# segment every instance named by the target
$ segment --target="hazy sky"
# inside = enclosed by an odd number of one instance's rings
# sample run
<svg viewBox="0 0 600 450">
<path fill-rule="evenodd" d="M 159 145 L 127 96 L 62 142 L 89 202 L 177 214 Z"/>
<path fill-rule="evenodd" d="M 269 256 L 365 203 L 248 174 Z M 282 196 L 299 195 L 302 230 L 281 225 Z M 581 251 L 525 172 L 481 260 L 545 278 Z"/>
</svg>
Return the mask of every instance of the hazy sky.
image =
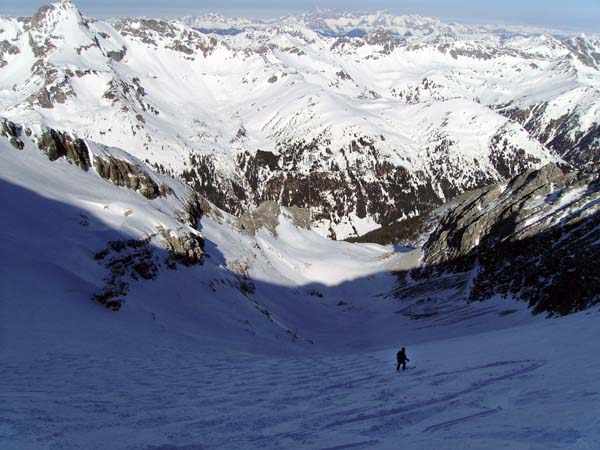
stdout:
<svg viewBox="0 0 600 450">
<path fill-rule="evenodd" d="M 386 10 L 393 13 L 420 14 L 450 20 L 473 22 L 525 24 L 571 29 L 577 29 L 600 33 L 600 0 L 502 0 L 498 1 L 480 0 L 371 0 L 367 2 L 363 0 L 207 0 L 200 1 L 185 0 L 76 0 L 75 2 L 85 15 L 99 17 L 144 16 L 175 17 L 200 14 L 213 11 L 231 15 L 238 15 L 261 18 L 278 16 L 293 12 L 310 10 L 316 7 L 325 8 L 337 8 L 347 10 Z M 42 0 L 0 0 L 0 15 L 31 15 L 39 6 L 49 2 Z"/>
</svg>

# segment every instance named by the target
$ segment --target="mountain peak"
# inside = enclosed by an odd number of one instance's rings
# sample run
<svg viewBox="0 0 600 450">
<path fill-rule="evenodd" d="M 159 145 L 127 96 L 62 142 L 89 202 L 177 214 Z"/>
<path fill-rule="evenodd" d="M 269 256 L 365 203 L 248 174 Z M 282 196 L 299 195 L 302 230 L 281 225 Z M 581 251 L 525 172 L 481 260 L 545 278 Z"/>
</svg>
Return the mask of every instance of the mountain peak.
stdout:
<svg viewBox="0 0 600 450">
<path fill-rule="evenodd" d="M 37 29 L 51 28 L 55 23 L 71 20 L 78 22 L 82 22 L 83 20 L 82 14 L 75 4 L 69 0 L 60 0 L 40 7 L 32 17 L 31 20 L 31 24 L 32 28 Z"/>
</svg>

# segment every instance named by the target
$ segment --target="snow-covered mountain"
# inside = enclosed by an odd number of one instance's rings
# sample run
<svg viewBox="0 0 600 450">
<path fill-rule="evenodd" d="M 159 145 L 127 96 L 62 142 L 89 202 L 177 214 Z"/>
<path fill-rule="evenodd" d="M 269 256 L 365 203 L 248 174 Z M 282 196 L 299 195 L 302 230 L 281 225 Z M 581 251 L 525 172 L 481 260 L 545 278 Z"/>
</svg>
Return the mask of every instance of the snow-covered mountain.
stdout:
<svg viewBox="0 0 600 450">
<path fill-rule="evenodd" d="M 84 17 L 72 2 L 61 1 L 41 8 L 32 18 L 0 18 L 0 115 L 27 126 L 50 126 L 108 146 L 121 148 L 165 173 L 180 177 L 229 213 L 240 214 L 269 199 L 285 206 L 310 207 L 313 224 L 322 234 L 341 239 L 418 216 L 466 190 L 501 181 L 530 168 L 561 160 L 579 166 L 598 160 L 600 61 L 600 43 L 596 37 L 565 37 L 455 24 L 414 16 L 397 17 L 382 13 L 365 15 L 324 11 L 268 21 L 224 18 L 216 15 L 172 21 L 129 19 L 108 22 Z"/>
<path fill-rule="evenodd" d="M 394 15 L 385 11 L 371 12 L 347 11 L 317 7 L 310 12 L 273 19 L 261 20 L 227 16 L 220 14 L 211 13 L 200 16 L 181 18 L 186 24 L 205 31 L 211 30 L 218 34 L 237 34 L 250 29 L 267 29 L 279 24 L 298 25 L 324 35 L 338 37 L 362 37 L 372 31 L 382 28 L 407 41 L 439 40 L 446 38 L 452 40 L 469 36 L 485 37 L 485 35 L 496 34 L 506 38 L 522 36 L 546 34 L 564 38 L 577 37 L 576 33 L 553 29 L 522 25 L 472 25 L 454 22 L 447 23 L 435 18 L 416 15 Z"/>
<path fill-rule="evenodd" d="M 397 448 L 399 444 L 426 449 L 463 448 L 466 443 L 489 449 L 537 445 L 566 450 L 595 448 L 600 441 L 597 390 L 598 359 L 589 357 L 597 348 L 600 311 L 589 304 L 586 311 L 553 321 L 531 316 L 525 303 L 496 295 L 481 302 L 468 302 L 470 273 L 420 274 L 414 270 L 424 256 L 419 249 L 331 241 L 310 229 L 309 211 L 268 202 L 238 218 L 221 210 L 169 175 L 160 174 L 127 152 L 49 128 L 24 127 L 4 119 L 0 121 L 0 256 L 0 376 L 3 382 L 0 435 L 4 448 L 201 448 L 268 449 L 291 448 Z M 595 256 L 599 241 L 597 175 L 587 169 L 567 175 L 552 165 L 516 178 L 509 185 L 466 194 L 435 214 L 443 218 L 425 249 L 425 262 L 451 264 L 475 245 L 485 270 L 502 268 L 493 264 L 488 244 L 511 231 L 496 220 L 514 209 L 517 238 L 529 232 L 530 242 Z M 546 254 L 509 235 L 507 245 L 523 246 L 517 258 L 507 253 L 506 275 L 535 264 L 538 250 L 541 269 L 529 271 L 535 278 L 548 268 Z M 598 270 L 594 261 L 572 259 L 560 262 L 575 296 Z M 410 362 L 408 371 L 396 373 L 395 354 L 399 346 L 407 346 Z M 394 272 L 415 276 L 399 284 Z M 541 280 L 514 278 L 535 288 Z"/>
<path fill-rule="evenodd" d="M 600 42 L 596 38 L 443 23 L 434 19 L 324 11 L 266 21 L 209 16 L 172 21 L 126 19 L 110 22 L 84 17 L 71 2 L 62 1 L 43 7 L 31 18 L 0 18 L 0 397 L 0 440 L 3 448 L 231 448 L 235 449 L 328 448 L 541 448 L 586 450 L 600 448 L 597 351 L 600 234 L 599 129 Z M 411 240 L 415 247 L 334 241 L 325 235 L 391 241 Z M 407 346 L 410 370 L 396 373 L 396 350 Z M 570 316 L 546 320 L 536 312 Z"/>
</svg>

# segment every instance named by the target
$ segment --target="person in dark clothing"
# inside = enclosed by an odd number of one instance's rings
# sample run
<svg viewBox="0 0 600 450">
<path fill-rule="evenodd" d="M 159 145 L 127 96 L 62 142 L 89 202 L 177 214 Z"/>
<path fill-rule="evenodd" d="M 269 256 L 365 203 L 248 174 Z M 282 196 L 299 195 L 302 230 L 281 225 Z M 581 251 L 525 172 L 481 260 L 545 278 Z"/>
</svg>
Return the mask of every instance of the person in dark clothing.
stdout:
<svg viewBox="0 0 600 450">
<path fill-rule="evenodd" d="M 403 347 L 397 354 L 397 371 L 399 371 L 400 367 L 401 364 L 402 366 L 402 370 L 406 370 L 406 363 L 411 360 L 409 360 L 406 354 L 406 349 Z"/>
</svg>

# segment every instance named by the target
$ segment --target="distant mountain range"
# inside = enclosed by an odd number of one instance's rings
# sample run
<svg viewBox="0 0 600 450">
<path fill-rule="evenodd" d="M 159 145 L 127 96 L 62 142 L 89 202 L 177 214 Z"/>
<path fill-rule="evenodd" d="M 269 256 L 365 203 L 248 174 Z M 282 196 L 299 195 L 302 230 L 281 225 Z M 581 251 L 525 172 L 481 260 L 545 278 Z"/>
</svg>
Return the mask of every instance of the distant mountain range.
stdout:
<svg viewBox="0 0 600 450">
<path fill-rule="evenodd" d="M 324 235 L 339 239 L 358 237 L 380 228 L 400 227 L 463 192 L 498 182 L 550 162 L 577 168 L 600 161 L 600 40 L 596 37 L 451 24 L 424 17 L 320 11 L 268 21 L 227 18 L 215 15 L 166 21 L 134 18 L 106 21 L 84 17 L 72 2 L 61 1 L 43 7 L 30 18 L 0 18 L 0 115 L 32 129 L 47 127 L 73 133 L 84 140 L 123 149 L 160 172 L 178 177 L 224 210 L 239 215 L 270 199 L 282 205 L 310 208 L 314 227 Z"/>
</svg>

